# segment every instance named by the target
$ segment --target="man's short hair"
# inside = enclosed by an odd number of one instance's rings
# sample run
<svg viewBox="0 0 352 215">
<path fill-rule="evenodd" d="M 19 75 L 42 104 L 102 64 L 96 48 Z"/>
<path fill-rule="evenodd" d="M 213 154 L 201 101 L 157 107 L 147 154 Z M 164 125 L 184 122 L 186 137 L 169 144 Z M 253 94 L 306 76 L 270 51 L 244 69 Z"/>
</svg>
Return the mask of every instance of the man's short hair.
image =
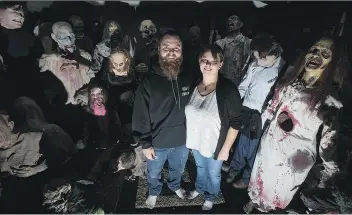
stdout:
<svg viewBox="0 0 352 215">
<path fill-rule="evenodd" d="M 131 169 L 135 166 L 134 165 L 136 158 L 136 154 L 134 150 L 127 150 L 129 151 L 122 152 L 118 160 L 123 168 L 126 169 Z"/>
<path fill-rule="evenodd" d="M 182 43 L 181 37 L 179 33 L 177 31 L 173 30 L 169 30 L 167 31 L 162 34 L 161 35 L 159 41 L 159 45 L 158 43 L 159 47 L 161 42 L 164 38 L 164 37 L 169 36 L 177 37 L 180 41 Z"/>
<path fill-rule="evenodd" d="M 275 40 L 273 36 L 267 33 L 262 33 L 257 35 L 252 39 L 250 47 L 252 52 L 257 51 L 259 55 L 260 58 L 264 58 L 268 56 L 274 56 L 278 57 L 282 55 L 283 51 L 283 49 L 281 45 Z"/>
</svg>

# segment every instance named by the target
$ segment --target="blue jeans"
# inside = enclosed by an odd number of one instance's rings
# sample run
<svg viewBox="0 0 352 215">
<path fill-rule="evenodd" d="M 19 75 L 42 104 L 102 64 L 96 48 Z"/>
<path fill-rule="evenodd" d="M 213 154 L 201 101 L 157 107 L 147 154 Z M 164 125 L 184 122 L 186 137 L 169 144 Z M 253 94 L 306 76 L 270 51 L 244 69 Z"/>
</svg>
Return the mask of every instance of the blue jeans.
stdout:
<svg viewBox="0 0 352 215">
<path fill-rule="evenodd" d="M 185 167 L 188 158 L 189 150 L 185 145 L 174 148 L 154 148 L 156 159 L 152 160 L 147 159 L 147 165 L 148 175 L 147 173 L 149 191 L 149 195 L 157 196 L 161 193 L 163 183 L 162 178 L 162 173 L 163 167 L 167 159 L 168 162 L 168 178 L 167 183 L 169 188 L 173 191 L 180 189 L 181 180 Z"/>
<path fill-rule="evenodd" d="M 197 168 L 197 175 L 195 187 L 196 187 L 196 191 L 201 194 L 204 194 L 206 200 L 214 202 L 216 198 L 220 191 L 221 173 L 222 161 L 220 160 L 215 160 L 212 158 L 207 158 L 200 154 L 201 153 L 197 150 L 192 150 L 195 160 Z"/>
<path fill-rule="evenodd" d="M 242 134 L 241 134 L 233 156 L 233 158 L 230 164 L 231 169 L 229 170 L 232 172 L 236 174 L 237 175 L 240 173 L 242 169 L 244 169 L 242 177 L 242 181 L 246 184 L 248 185 L 250 179 L 251 173 L 254 163 L 259 142 L 260 139 L 251 139 Z"/>
</svg>

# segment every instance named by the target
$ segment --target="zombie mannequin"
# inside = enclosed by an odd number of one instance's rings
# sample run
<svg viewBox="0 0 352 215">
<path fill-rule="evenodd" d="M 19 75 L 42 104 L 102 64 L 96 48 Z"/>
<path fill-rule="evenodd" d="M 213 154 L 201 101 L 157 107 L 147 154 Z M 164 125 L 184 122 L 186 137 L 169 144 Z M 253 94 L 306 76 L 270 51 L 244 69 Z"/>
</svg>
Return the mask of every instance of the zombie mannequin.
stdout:
<svg viewBox="0 0 352 215">
<path fill-rule="evenodd" d="M 130 40 L 128 35 L 124 36 L 123 35 L 121 27 L 116 21 L 107 21 L 104 28 L 102 37 L 102 41 L 96 45 L 93 56 L 93 61 L 92 68 L 95 72 L 99 72 L 102 67 L 104 63 L 104 59 L 105 59 L 110 56 L 111 51 L 122 47 L 129 47 L 129 44 Z"/>
<path fill-rule="evenodd" d="M 108 95 L 106 90 L 101 86 L 97 84 L 91 83 L 88 87 L 81 90 L 77 93 L 76 99 L 82 106 L 87 113 L 87 120 L 85 123 L 85 130 L 83 135 L 83 139 L 81 142 L 85 145 L 92 146 L 100 148 L 105 148 L 114 144 L 116 144 L 121 136 L 120 134 L 121 128 L 121 123 L 119 118 L 114 108 L 108 101 Z"/>
<path fill-rule="evenodd" d="M 85 28 L 84 23 L 82 19 L 78 16 L 74 15 L 70 17 L 69 16 L 69 21 L 73 28 L 74 32 L 76 36 L 76 45 L 80 48 L 88 52 L 88 53 L 92 53 L 93 49 L 92 41 L 89 37 L 85 35 L 84 30 L 85 32 L 84 26 Z"/>
<path fill-rule="evenodd" d="M 227 23 L 227 30 L 229 35 L 223 39 L 217 41 L 214 43 L 218 45 L 224 50 L 224 65 L 220 72 L 227 78 L 231 80 L 238 86 L 240 83 L 244 75 L 244 73 L 242 69 L 249 55 L 250 51 L 250 39 L 244 36 L 240 31 L 240 29 L 243 25 L 243 24 L 236 15 L 233 15 L 228 18 Z"/>
<path fill-rule="evenodd" d="M 136 56 L 135 58 L 136 66 L 135 68 L 137 73 L 144 73 L 148 71 L 148 69 L 152 56 L 158 55 L 157 54 L 157 34 L 158 32 L 155 24 L 150 20 L 146 20 L 142 21 L 139 27 L 139 31 L 144 41 L 144 44 L 139 44 L 138 48 L 140 48 L 140 49 L 136 51 Z"/>
<path fill-rule="evenodd" d="M 41 57 L 39 61 L 39 65 L 41 72 L 50 71 L 62 82 L 67 93 L 68 97 L 66 104 L 73 103 L 71 104 L 76 104 L 74 98 L 76 91 L 89 82 L 91 78 L 95 76 L 90 67 L 90 60 L 91 56 L 86 52 L 82 50 L 78 50 L 75 45 L 75 35 L 72 28 L 68 23 L 64 22 L 57 22 L 53 24 L 52 29 L 53 33 L 51 35 L 52 39 L 57 43 L 58 49 L 58 53 L 50 54 L 51 55 L 45 54 Z"/>
<path fill-rule="evenodd" d="M 316 159 L 317 153 L 322 160 L 324 168 L 321 172 L 321 177 L 319 187 L 324 187 L 327 179 L 339 170 L 335 161 L 336 149 L 336 141 L 339 124 L 338 114 L 343 105 L 332 94 L 333 81 L 341 58 L 338 44 L 330 38 L 323 38 L 315 43 L 308 51 L 306 55 L 302 55 L 286 73 L 284 77 L 279 81 L 275 91 L 275 95 L 262 115 L 262 121 L 266 125 L 256 157 L 252 172 L 248 190 L 251 201 L 243 208 L 248 214 L 255 206 L 259 210 L 266 212 L 277 209 L 285 209 L 300 186 L 305 180 Z"/>
</svg>

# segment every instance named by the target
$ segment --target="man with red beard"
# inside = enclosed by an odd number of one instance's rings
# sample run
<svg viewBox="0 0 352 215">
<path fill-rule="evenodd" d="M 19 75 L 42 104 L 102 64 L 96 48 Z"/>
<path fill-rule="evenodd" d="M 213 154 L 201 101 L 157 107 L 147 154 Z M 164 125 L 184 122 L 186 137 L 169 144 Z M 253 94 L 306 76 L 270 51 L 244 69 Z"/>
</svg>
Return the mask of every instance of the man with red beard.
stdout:
<svg viewBox="0 0 352 215">
<path fill-rule="evenodd" d="M 151 62 L 151 71 L 144 78 L 136 92 L 132 121 L 133 134 L 137 143 L 142 145 L 143 152 L 147 160 L 149 195 L 146 201 L 147 207 L 151 209 L 155 207 L 156 200 L 162 189 L 163 184 L 161 174 L 165 162 L 168 161 L 168 187 L 178 195 L 181 199 L 185 199 L 185 191 L 180 185 L 189 151 L 186 146 L 185 107 L 189 97 L 189 90 L 194 79 L 190 75 L 192 71 L 187 71 L 182 66 L 183 59 L 182 52 L 182 42 L 179 36 L 176 32 L 170 31 L 163 34 L 158 47 L 158 57 Z"/>
</svg>

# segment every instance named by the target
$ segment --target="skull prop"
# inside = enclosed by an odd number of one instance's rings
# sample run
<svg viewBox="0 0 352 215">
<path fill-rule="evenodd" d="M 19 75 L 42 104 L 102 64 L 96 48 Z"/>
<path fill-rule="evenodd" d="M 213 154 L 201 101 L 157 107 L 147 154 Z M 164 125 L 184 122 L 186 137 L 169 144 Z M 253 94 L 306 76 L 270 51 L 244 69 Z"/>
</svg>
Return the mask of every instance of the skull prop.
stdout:
<svg viewBox="0 0 352 215">
<path fill-rule="evenodd" d="M 82 39 L 84 36 L 84 24 L 83 20 L 78 16 L 74 15 L 69 18 L 69 22 L 72 24 L 74 31 L 75 34 L 77 39 Z"/>
<path fill-rule="evenodd" d="M 334 44 L 332 40 L 328 38 L 322 38 L 311 47 L 305 57 L 305 72 L 303 76 L 303 79 L 308 86 L 313 86 L 320 77 L 331 61 L 332 59 L 332 51 L 331 49 L 333 45 Z"/>
<path fill-rule="evenodd" d="M 116 76 L 127 76 L 129 72 L 130 68 L 130 57 L 127 51 L 125 50 L 117 50 L 112 53 L 109 58 L 109 71 L 115 75 Z"/>
<path fill-rule="evenodd" d="M 152 42 L 152 38 L 156 35 L 157 31 L 156 26 L 151 20 L 143 20 L 140 25 L 139 30 L 141 34 L 142 38 L 146 40 L 146 43 L 147 45 L 151 43 Z"/>
<path fill-rule="evenodd" d="M 73 32 L 73 30 L 70 24 L 66 22 L 55 22 L 52 27 L 52 31 L 51 36 L 54 41 L 57 42 L 59 48 L 62 50 L 70 52 L 74 52 L 76 48 L 75 45 L 75 35 Z"/>
<path fill-rule="evenodd" d="M 239 29 L 243 26 L 243 24 L 240 20 L 236 15 L 233 15 L 229 17 L 227 21 L 227 31 L 230 33 L 235 31 Z"/>
<path fill-rule="evenodd" d="M 10 7 L 4 9 L 0 9 L 0 23 L 2 27 L 9 29 L 17 29 L 21 28 L 24 22 L 24 13 L 23 6 L 18 4 L 17 4 Z"/>
</svg>

